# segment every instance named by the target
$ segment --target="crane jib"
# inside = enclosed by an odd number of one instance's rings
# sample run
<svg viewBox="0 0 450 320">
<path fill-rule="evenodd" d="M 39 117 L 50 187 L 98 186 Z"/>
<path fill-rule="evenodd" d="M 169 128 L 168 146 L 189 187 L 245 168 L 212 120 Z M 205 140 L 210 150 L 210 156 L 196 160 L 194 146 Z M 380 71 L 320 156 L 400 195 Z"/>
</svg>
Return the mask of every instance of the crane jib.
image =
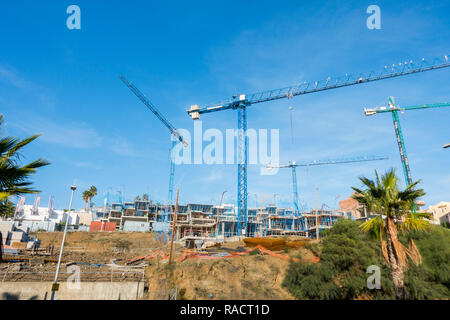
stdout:
<svg viewBox="0 0 450 320">
<path fill-rule="evenodd" d="M 424 66 L 424 59 L 418 67 L 411 62 L 403 64 L 400 67 L 392 65 L 392 70 L 387 71 L 386 66 L 383 72 L 376 74 L 372 72 L 367 74 L 360 74 L 357 76 L 347 76 L 343 81 L 340 77 L 330 82 L 331 78 L 322 81 L 308 82 L 293 86 L 246 95 L 245 106 L 265 102 L 286 98 L 291 98 L 295 96 L 355 85 L 370 82 L 407 75 L 432 70 L 450 67 L 447 56 L 445 56 L 445 63 L 441 60 L 434 64 Z M 195 112 L 200 114 L 226 110 L 236 108 L 239 102 L 234 97 L 223 102 L 194 110 L 186 111 L 190 114 Z M 439 60 L 435 58 L 433 61 Z"/>
<path fill-rule="evenodd" d="M 179 141 L 186 145 L 188 145 L 187 144 L 181 136 L 177 131 L 177 130 L 159 111 L 149 100 L 134 84 L 129 81 L 123 76 L 118 76 L 130 90 L 142 101 L 169 130 Z"/>
</svg>

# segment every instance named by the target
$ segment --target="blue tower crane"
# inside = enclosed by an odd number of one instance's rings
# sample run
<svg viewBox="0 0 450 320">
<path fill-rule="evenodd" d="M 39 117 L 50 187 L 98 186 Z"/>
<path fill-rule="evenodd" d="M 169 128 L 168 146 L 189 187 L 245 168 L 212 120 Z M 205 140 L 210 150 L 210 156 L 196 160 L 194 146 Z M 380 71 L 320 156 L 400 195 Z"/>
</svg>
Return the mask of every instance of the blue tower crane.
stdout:
<svg viewBox="0 0 450 320">
<path fill-rule="evenodd" d="M 127 87 L 148 107 L 155 115 L 169 130 L 171 134 L 175 139 L 171 139 L 172 143 L 171 151 L 176 144 L 178 139 L 186 148 L 188 144 L 179 133 L 175 127 L 164 117 L 161 113 L 149 100 L 132 82 L 128 81 L 122 74 L 119 78 L 120 78 Z M 173 190 L 174 180 L 175 164 L 171 156 L 170 166 L 169 183 L 168 200 L 170 204 L 173 202 Z"/>
<path fill-rule="evenodd" d="M 449 67 L 448 56 L 444 56 L 444 59 L 436 58 L 432 61 L 428 63 L 424 58 L 417 63 L 412 61 L 385 66 L 383 70 L 378 72 L 361 73 L 357 75 L 348 75 L 334 79 L 329 77 L 325 80 L 310 82 L 304 82 L 293 86 L 246 95 L 242 94 L 233 96 L 229 99 L 209 106 L 203 107 L 196 105 L 191 106 L 187 112 L 193 120 L 199 119 L 201 114 L 216 112 L 231 109 L 238 110 L 238 188 L 237 196 L 238 216 L 238 234 L 247 232 L 245 228 L 247 217 L 247 138 L 245 133 L 247 128 L 247 121 L 246 108 L 254 104 L 272 101 L 317 92 L 360 84 L 422 72 Z"/>
<path fill-rule="evenodd" d="M 405 185 L 407 186 L 412 183 L 411 173 L 407 156 L 405 144 L 400 124 L 400 120 L 398 114 L 399 111 L 402 112 L 410 110 L 428 109 L 433 108 L 446 107 L 450 107 L 450 103 L 445 102 L 443 103 L 426 104 L 420 105 L 415 105 L 403 107 L 397 107 L 394 102 L 394 98 L 391 96 L 388 100 L 388 108 L 384 106 L 376 108 L 365 108 L 364 111 L 366 116 L 370 116 L 379 113 L 384 113 L 391 112 L 397 141 L 400 154 L 405 181 Z"/>
<path fill-rule="evenodd" d="M 292 172 L 292 180 L 293 198 L 293 202 L 297 213 L 301 215 L 298 205 L 298 192 L 296 172 L 296 167 L 304 167 L 324 165 L 335 164 L 339 164 L 361 162 L 381 160 L 385 160 L 389 158 L 385 156 L 360 156 L 358 157 L 344 158 L 336 159 L 332 159 L 316 160 L 308 162 L 304 162 L 298 163 L 290 161 L 288 164 L 275 166 L 269 165 L 265 166 L 269 169 L 276 168 L 291 168 Z"/>
</svg>

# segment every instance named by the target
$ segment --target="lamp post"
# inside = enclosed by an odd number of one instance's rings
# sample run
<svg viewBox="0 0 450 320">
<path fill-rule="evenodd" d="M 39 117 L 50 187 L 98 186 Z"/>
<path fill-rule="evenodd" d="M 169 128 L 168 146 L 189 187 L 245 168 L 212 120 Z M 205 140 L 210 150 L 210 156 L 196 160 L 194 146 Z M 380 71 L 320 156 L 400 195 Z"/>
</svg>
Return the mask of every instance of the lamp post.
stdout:
<svg viewBox="0 0 450 320">
<path fill-rule="evenodd" d="M 226 190 L 222 192 L 221 199 L 219 207 L 221 207 L 224 195 L 227 191 Z"/>
<path fill-rule="evenodd" d="M 65 239 L 66 237 L 68 222 L 72 204 L 74 192 L 75 192 L 76 188 L 75 184 L 70 187 L 70 188 L 72 192 L 71 193 L 70 201 L 69 205 L 68 212 L 65 224 L 62 242 L 61 244 L 59 256 L 55 275 L 54 281 L 52 285 L 52 289 L 51 300 L 54 300 L 55 292 L 59 289 L 58 278 L 61 262 Z"/>
<path fill-rule="evenodd" d="M 317 194 L 318 188 L 316 183 L 316 240 L 319 240 L 319 231 L 320 233 L 319 227 L 318 210 L 318 198 Z"/>
</svg>

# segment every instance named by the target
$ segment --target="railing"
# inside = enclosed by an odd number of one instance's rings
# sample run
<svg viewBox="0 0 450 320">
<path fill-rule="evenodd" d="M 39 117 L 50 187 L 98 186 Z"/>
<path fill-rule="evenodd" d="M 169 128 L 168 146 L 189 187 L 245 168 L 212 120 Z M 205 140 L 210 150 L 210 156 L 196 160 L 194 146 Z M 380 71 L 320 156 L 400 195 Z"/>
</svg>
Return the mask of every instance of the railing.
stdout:
<svg viewBox="0 0 450 320">
<path fill-rule="evenodd" d="M 58 276 L 59 282 L 68 281 L 73 281 L 73 279 L 78 278 L 80 282 L 101 281 L 117 282 L 126 281 L 145 281 L 145 266 L 141 267 L 136 267 L 132 269 L 129 267 L 123 268 L 119 266 L 115 267 L 107 266 L 99 266 L 75 264 L 79 269 L 68 270 L 66 266 L 61 268 Z M 56 266 L 49 266 L 45 265 L 41 266 L 22 266 L 10 263 L 6 268 L 7 269 L 0 270 L 0 278 L 2 282 L 13 281 L 47 282 L 54 280 L 56 270 Z"/>
</svg>

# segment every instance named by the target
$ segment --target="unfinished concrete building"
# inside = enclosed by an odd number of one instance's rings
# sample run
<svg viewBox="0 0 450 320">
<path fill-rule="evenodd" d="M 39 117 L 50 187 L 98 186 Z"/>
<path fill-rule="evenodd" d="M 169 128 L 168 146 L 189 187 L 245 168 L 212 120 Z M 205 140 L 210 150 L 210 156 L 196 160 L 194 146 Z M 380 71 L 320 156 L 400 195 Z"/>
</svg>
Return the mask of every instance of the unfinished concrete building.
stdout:
<svg viewBox="0 0 450 320">
<path fill-rule="evenodd" d="M 315 237 L 316 231 L 331 227 L 343 214 L 324 210 L 313 211 L 308 213 L 299 214 L 292 209 L 286 208 L 281 208 L 271 205 L 261 208 L 249 208 L 248 213 L 245 233 L 238 234 L 238 220 L 235 206 L 231 204 L 224 204 L 220 206 L 205 204 L 194 204 L 190 203 L 185 205 L 178 205 L 177 218 L 175 224 L 175 240 L 183 242 L 189 246 L 193 246 L 196 241 L 223 241 L 227 239 L 240 236 L 251 237 L 282 236 L 292 236 Z M 173 218 L 175 209 L 175 205 L 155 204 L 150 201 L 139 201 L 127 202 L 120 204 L 112 204 L 109 211 L 100 221 L 115 222 L 118 230 L 129 231 L 148 231 L 153 230 L 169 234 L 172 229 Z M 318 221 L 319 227 L 315 226 Z"/>
</svg>

